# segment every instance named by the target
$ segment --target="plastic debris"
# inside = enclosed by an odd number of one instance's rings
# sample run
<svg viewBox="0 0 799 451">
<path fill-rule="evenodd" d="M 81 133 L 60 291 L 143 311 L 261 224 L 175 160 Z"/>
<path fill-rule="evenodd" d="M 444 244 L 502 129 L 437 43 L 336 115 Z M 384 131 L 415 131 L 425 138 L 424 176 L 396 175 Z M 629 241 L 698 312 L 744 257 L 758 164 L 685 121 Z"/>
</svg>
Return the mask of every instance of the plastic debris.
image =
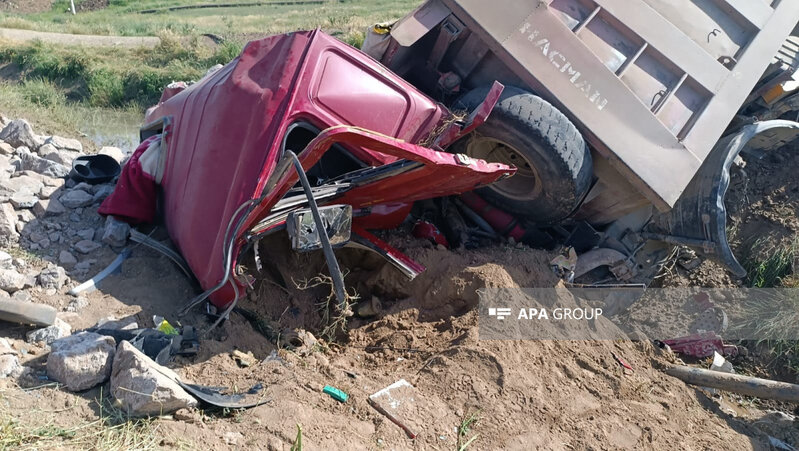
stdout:
<svg viewBox="0 0 799 451">
<path fill-rule="evenodd" d="M 323 393 L 324 393 L 341 402 L 347 402 L 349 395 L 342 391 L 332 386 L 326 385 L 323 389 Z"/>
</svg>

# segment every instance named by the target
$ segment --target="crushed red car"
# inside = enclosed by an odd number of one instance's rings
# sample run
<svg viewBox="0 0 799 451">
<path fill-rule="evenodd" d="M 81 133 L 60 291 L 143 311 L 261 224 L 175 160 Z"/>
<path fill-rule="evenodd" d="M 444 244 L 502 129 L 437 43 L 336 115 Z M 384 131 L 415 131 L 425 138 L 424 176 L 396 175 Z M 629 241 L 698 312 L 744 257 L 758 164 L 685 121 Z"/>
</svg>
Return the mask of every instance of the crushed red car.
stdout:
<svg viewBox="0 0 799 451">
<path fill-rule="evenodd" d="M 124 170 L 115 193 L 104 202 L 101 212 L 125 218 L 141 217 L 141 207 L 154 214 L 155 202 L 148 194 L 156 184 L 158 200 L 169 235 L 204 290 L 187 308 L 209 297 L 217 307 L 226 307 L 241 296 L 243 284 L 233 272 L 242 250 L 269 233 L 288 228 L 293 243 L 306 249 L 326 249 L 349 240 L 383 255 L 411 277 L 425 269 L 366 230 L 395 228 L 405 219 L 415 201 L 466 192 L 512 175 L 516 168 L 444 152 L 442 148 L 484 121 L 503 89 L 497 83 L 486 98 L 485 105 L 464 121 L 453 120 L 449 111 L 363 53 L 317 30 L 273 36 L 249 43 L 237 59 L 191 86 L 171 86 L 158 105 L 148 111 L 140 136 L 144 142 Z M 301 163 L 302 171 L 295 170 L 294 161 Z M 328 233 L 317 233 L 321 225 Z"/>
</svg>

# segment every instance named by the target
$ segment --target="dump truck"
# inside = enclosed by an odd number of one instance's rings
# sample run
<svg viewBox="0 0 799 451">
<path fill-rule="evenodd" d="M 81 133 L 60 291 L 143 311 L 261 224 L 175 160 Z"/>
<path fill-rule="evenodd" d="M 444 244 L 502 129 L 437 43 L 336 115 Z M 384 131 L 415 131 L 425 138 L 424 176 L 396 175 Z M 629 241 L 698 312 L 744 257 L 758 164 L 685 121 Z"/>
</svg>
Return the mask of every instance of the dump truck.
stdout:
<svg viewBox="0 0 799 451">
<path fill-rule="evenodd" d="M 625 280 L 652 278 L 668 246 L 684 245 L 720 262 L 739 278 L 747 274 L 731 251 L 727 239 L 724 199 L 732 166 L 741 151 L 761 152 L 783 145 L 795 136 L 798 100 L 797 87 L 799 1 L 770 0 L 429 0 L 393 25 L 376 26 L 367 37 L 363 50 L 425 93 L 455 110 L 470 112 L 483 100 L 490 84 L 496 80 L 507 86 L 485 124 L 451 146 L 452 151 L 517 167 L 515 176 L 478 190 L 489 203 L 538 226 L 568 227 L 582 259 L 580 275 L 598 266 L 610 266 L 615 275 Z"/>
</svg>

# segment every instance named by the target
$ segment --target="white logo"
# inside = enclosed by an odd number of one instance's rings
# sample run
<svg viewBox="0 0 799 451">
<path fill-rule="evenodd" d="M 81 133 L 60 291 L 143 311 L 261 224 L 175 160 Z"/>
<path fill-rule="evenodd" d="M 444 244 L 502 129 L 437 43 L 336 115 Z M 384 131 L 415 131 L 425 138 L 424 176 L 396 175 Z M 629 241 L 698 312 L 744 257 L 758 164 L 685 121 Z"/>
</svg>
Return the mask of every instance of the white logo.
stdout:
<svg viewBox="0 0 799 451">
<path fill-rule="evenodd" d="M 506 317 L 511 315 L 511 309 L 509 308 L 489 308 L 489 316 L 496 316 L 498 320 L 504 320 Z"/>
</svg>

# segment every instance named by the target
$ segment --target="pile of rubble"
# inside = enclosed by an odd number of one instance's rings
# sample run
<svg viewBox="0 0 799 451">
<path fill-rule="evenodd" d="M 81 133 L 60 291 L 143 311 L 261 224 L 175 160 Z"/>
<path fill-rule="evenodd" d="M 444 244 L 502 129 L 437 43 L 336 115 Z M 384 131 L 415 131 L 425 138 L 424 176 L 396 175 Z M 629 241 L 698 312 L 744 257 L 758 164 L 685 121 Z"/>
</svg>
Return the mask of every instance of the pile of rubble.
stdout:
<svg viewBox="0 0 799 451">
<path fill-rule="evenodd" d="M 112 218 L 104 219 L 96 213 L 99 205 L 114 189 L 114 183 L 92 185 L 70 179 L 73 161 L 84 154 L 81 141 L 55 136 L 38 136 L 25 119 L 9 120 L 0 115 L 0 245 L 4 250 L 0 252 L 0 301 L 6 299 L 22 305 L 33 305 L 32 300 L 64 294 L 73 279 L 85 279 L 97 260 L 91 256 L 106 244 L 117 252 L 125 246 L 129 233 L 129 226 Z M 131 415 L 157 415 L 196 405 L 197 400 L 180 387 L 177 374 L 155 362 L 128 341 L 117 341 L 111 336 L 86 331 L 75 333 L 67 322 L 56 316 L 51 326 L 29 330 L 24 338 L 31 347 L 25 349 L 46 355 L 46 374 L 39 374 L 21 364 L 18 346 L 0 336 L 0 379 L 13 378 L 22 386 L 56 382 L 69 391 L 84 391 L 110 380 L 112 394 Z M 135 323 L 105 319 L 96 325 L 104 330 L 127 330 L 138 328 Z M 103 147 L 98 153 L 110 156 L 121 164 L 126 156 L 119 148 Z M 74 297 L 64 310 L 77 313 L 88 303 L 84 297 Z"/>
<path fill-rule="evenodd" d="M 90 258 L 83 258 L 102 246 L 103 241 L 112 246 L 123 246 L 124 239 L 120 240 L 118 231 L 104 226 L 102 218 L 96 215 L 96 208 L 114 189 L 112 184 L 89 185 L 68 179 L 73 160 L 84 154 L 81 141 L 54 136 L 40 136 L 34 133 L 30 124 L 23 119 L 10 121 L 2 117 L 0 136 L 0 246 L 7 250 L 18 248 L 38 256 L 51 264 L 41 271 L 34 271 L 23 258 L 11 258 L 8 252 L 0 255 L 0 298 L 9 295 L 26 300 L 25 290 L 38 286 L 53 293 L 67 282 L 67 271 L 76 276 L 85 276 L 95 261 Z M 121 163 L 125 155 L 119 148 L 104 147 L 99 152 L 111 156 Z"/>
</svg>

